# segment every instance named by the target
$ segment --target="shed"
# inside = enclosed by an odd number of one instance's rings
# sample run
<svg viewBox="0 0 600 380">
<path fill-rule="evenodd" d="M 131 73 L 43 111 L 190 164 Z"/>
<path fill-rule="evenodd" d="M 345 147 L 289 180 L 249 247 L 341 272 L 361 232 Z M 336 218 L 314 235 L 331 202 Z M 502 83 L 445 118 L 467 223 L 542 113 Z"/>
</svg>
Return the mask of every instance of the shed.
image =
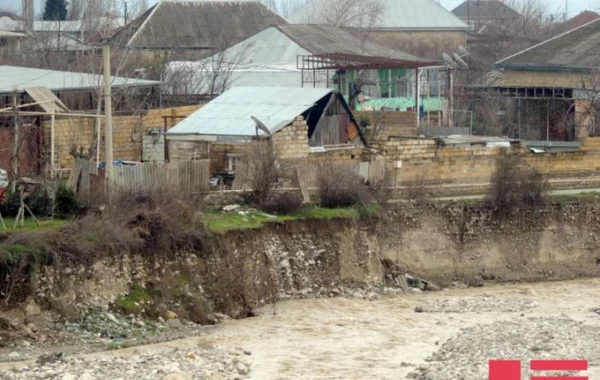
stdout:
<svg viewBox="0 0 600 380">
<path fill-rule="evenodd" d="M 300 117 L 308 124 L 306 139 L 310 146 L 320 146 L 346 144 L 367 145 L 359 127 L 343 97 L 338 92 L 324 88 L 249 87 L 236 87 L 224 93 L 179 123 L 167 132 L 167 139 L 182 139 L 212 141 L 249 141 L 256 137 L 270 137 L 289 126 Z M 260 122 L 265 128 L 257 127 Z"/>
</svg>

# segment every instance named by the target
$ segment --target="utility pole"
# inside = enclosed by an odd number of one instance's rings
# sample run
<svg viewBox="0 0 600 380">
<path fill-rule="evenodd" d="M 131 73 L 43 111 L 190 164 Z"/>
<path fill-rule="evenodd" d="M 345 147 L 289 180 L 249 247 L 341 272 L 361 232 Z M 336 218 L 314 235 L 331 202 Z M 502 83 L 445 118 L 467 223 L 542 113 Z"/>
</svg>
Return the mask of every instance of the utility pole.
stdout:
<svg viewBox="0 0 600 380">
<path fill-rule="evenodd" d="M 16 192 L 16 186 L 18 177 L 19 159 L 19 155 L 20 151 L 19 146 L 19 120 L 17 100 L 17 95 L 16 90 L 13 94 L 13 102 L 14 110 L 13 114 L 14 122 L 14 135 L 13 160 L 12 165 L 13 179 L 11 182 L 11 190 L 13 194 Z"/>
<path fill-rule="evenodd" d="M 126 26 L 128 19 L 128 2 L 126 1 L 124 1 L 124 23 Z"/>
<path fill-rule="evenodd" d="M 105 122 L 105 153 L 106 171 L 105 173 L 106 183 L 109 189 L 111 184 L 114 179 L 113 174 L 114 173 L 113 166 L 113 147 L 112 124 L 112 102 L 111 79 L 110 54 L 110 47 L 107 43 L 103 46 L 104 76 L 103 74 L 104 82 L 104 86 Z"/>
</svg>

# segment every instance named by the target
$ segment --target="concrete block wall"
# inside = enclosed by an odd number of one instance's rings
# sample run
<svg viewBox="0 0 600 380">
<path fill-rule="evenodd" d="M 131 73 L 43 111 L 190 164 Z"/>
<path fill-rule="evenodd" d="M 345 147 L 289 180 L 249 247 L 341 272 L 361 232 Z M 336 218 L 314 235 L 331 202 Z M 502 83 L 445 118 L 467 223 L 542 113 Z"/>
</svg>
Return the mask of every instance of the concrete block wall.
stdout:
<svg viewBox="0 0 600 380">
<path fill-rule="evenodd" d="M 291 159 L 298 159 L 308 157 L 309 151 L 308 128 L 307 123 L 302 116 L 298 116 L 292 123 L 291 125 L 285 127 L 276 133 L 271 137 L 275 151 L 276 151 L 280 159 L 284 160 Z"/>
<path fill-rule="evenodd" d="M 504 150 L 500 148 L 488 148 L 483 146 L 453 147 L 437 145 L 435 139 L 419 138 L 408 138 L 389 141 L 381 152 L 386 158 L 387 165 L 396 179 L 397 184 L 401 185 L 416 179 L 421 179 L 430 184 L 454 184 L 487 183 L 495 169 L 496 158 Z M 600 171 L 600 138 L 587 138 L 579 151 L 571 152 L 535 154 L 522 147 L 511 151 L 521 153 L 525 163 L 535 168 L 555 179 L 562 178 L 585 178 Z"/>
<path fill-rule="evenodd" d="M 164 122 L 162 116 L 187 116 L 199 109 L 200 105 L 152 110 L 143 115 L 117 116 L 113 117 L 113 155 L 114 159 L 137 161 L 142 159 L 143 136 L 151 130 L 158 128 L 162 130 Z M 73 145 L 79 149 L 83 147 L 86 151 L 92 145 L 95 128 L 95 121 L 91 118 L 64 118 L 58 117 L 55 126 L 55 162 L 57 168 L 71 168 L 73 164 L 73 157 L 68 153 Z M 42 156 L 45 160 L 50 158 L 50 136 L 51 124 L 49 119 L 44 119 L 43 124 L 43 139 Z M 104 123 L 101 118 L 100 160 L 104 160 L 105 147 L 104 142 Z M 178 122 L 181 118 L 168 119 L 168 129 Z"/>
</svg>

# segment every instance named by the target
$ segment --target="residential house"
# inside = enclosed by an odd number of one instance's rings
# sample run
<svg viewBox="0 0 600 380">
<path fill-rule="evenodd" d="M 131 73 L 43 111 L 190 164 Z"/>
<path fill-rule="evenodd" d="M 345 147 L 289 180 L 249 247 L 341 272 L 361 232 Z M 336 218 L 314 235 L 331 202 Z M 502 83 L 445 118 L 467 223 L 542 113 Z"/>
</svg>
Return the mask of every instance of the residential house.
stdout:
<svg viewBox="0 0 600 380">
<path fill-rule="evenodd" d="M 511 136 L 530 140 L 565 141 L 599 135 L 600 65 L 600 18 L 589 23 L 555 37 L 496 62 L 495 69 L 478 81 L 474 87 L 488 93 L 492 92 L 504 99 L 513 99 L 510 115 L 511 120 L 508 124 L 515 126 L 512 131 L 507 131 Z"/>
<path fill-rule="evenodd" d="M 458 17 L 466 23 L 473 26 L 476 33 L 484 26 L 490 24 L 495 24 L 508 25 L 521 18 L 521 14 L 509 6 L 505 1 L 495 0 L 467 0 L 452 10 L 453 14 Z"/>
<path fill-rule="evenodd" d="M 600 18 L 600 14 L 592 11 L 586 10 L 571 18 L 564 22 L 559 22 L 555 23 L 551 26 L 553 31 L 556 34 L 560 34 L 579 27 L 591 22 L 599 18 Z"/>
<path fill-rule="evenodd" d="M 306 159 L 311 152 L 325 152 L 329 147 L 337 149 L 345 147 L 352 149 L 364 147 L 366 143 L 358 124 L 343 97 L 338 92 L 323 88 L 253 87 L 235 87 L 225 92 L 201 108 L 167 131 L 168 155 L 167 160 L 175 161 L 211 158 L 211 172 L 234 170 L 236 158 L 247 152 L 250 142 L 256 139 L 266 138 L 271 140 L 280 158 L 285 159 Z"/>
<path fill-rule="evenodd" d="M 428 67 L 436 63 L 432 60 L 420 58 L 381 45 L 370 40 L 365 40 L 343 29 L 326 25 L 279 25 L 264 30 L 224 51 L 198 62 L 173 62 L 168 65 L 166 93 L 177 95 L 196 94 L 217 94 L 233 86 L 316 87 L 337 89 L 354 108 L 384 108 L 397 111 L 414 110 L 419 102 L 425 110 L 438 111 L 443 109 L 446 86 L 444 71 L 432 71 L 439 75 L 437 79 L 433 74 L 428 82 L 425 75 L 420 77 L 423 81 L 420 99 L 416 99 L 416 68 Z M 354 104 L 360 93 L 365 101 Z"/>
<path fill-rule="evenodd" d="M 286 24 L 285 20 L 259 1 L 185 1 L 163 0 L 133 20 L 112 36 L 111 40 L 114 44 L 126 46 L 130 48 L 152 53 L 176 55 L 177 59 L 198 59 L 230 46 L 270 26 Z"/>
<path fill-rule="evenodd" d="M 288 21 L 293 24 L 327 24 L 336 26 L 353 28 L 357 33 L 364 33 L 380 43 L 415 55 L 440 60 L 442 52 L 449 53 L 456 52 L 459 46 L 466 46 L 466 38 L 469 26 L 439 4 L 432 0 L 381 0 L 381 9 L 374 10 L 361 8 L 359 1 L 355 9 L 345 10 L 344 15 L 336 14 L 335 0 L 311 0 L 288 17 Z"/>
</svg>

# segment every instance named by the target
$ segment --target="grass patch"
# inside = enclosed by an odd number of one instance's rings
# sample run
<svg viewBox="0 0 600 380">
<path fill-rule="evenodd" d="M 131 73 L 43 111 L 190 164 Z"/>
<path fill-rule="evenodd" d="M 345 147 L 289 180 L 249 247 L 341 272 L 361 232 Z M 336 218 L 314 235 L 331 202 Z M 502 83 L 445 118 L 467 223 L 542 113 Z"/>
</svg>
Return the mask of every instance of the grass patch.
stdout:
<svg viewBox="0 0 600 380">
<path fill-rule="evenodd" d="M 203 219 L 205 227 L 213 232 L 222 233 L 233 230 L 256 229 L 260 228 L 267 223 L 276 222 L 282 222 L 298 220 L 304 220 L 319 219 L 323 220 L 344 218 L 349 219 L 355 219 L 364 216 L 365 212 L 371 216 L 379 214 L 379 205 L 374 204 L 367 206 L 362 206 L 360 212 L 356 207 L 334 208 L 308 207 L 294 213 L 279 215 L 269 215 L 254 209 L 242 209 L 230 212 L 223 212 L 215 209 L 211 209 L 205 212 Z"/>
<path fill-rule="evenodd" d="M 552 202 L 558 203 L 581 202 L 591 202 L 600 199 L 600 193 L 596 192 L 584 192 L 576 194 L 550 194 L 549 196 Z"/>
<path fill-rule="evenodd" d="M 152 302 L 153 298 L 147 289 L 136 283 L 131 286 L 129 293 L 127 295 L 120 298 L 114 303 L 119 308 L 125 313 L 130 314 L 139 314 L 144 307 L 144 305 Z"/>
<path fill-rule="evenodd" d="M 59 229 L 67 223 L 67 220 L 57 219 L 50 219 L 38 218 L 40 225 L 38 226 L 35 221 L 31 218 L 25 218 L 23 227 L 19 224 L 16 229 L 13 229 L 15 221 L 15 218 L 3 218 L 7 228 L 6 231 L 0 222 L 0 231 L 11 232 L 15 231 L 22 232 L 30 232 L 47 231 Z"/>
</svg>

